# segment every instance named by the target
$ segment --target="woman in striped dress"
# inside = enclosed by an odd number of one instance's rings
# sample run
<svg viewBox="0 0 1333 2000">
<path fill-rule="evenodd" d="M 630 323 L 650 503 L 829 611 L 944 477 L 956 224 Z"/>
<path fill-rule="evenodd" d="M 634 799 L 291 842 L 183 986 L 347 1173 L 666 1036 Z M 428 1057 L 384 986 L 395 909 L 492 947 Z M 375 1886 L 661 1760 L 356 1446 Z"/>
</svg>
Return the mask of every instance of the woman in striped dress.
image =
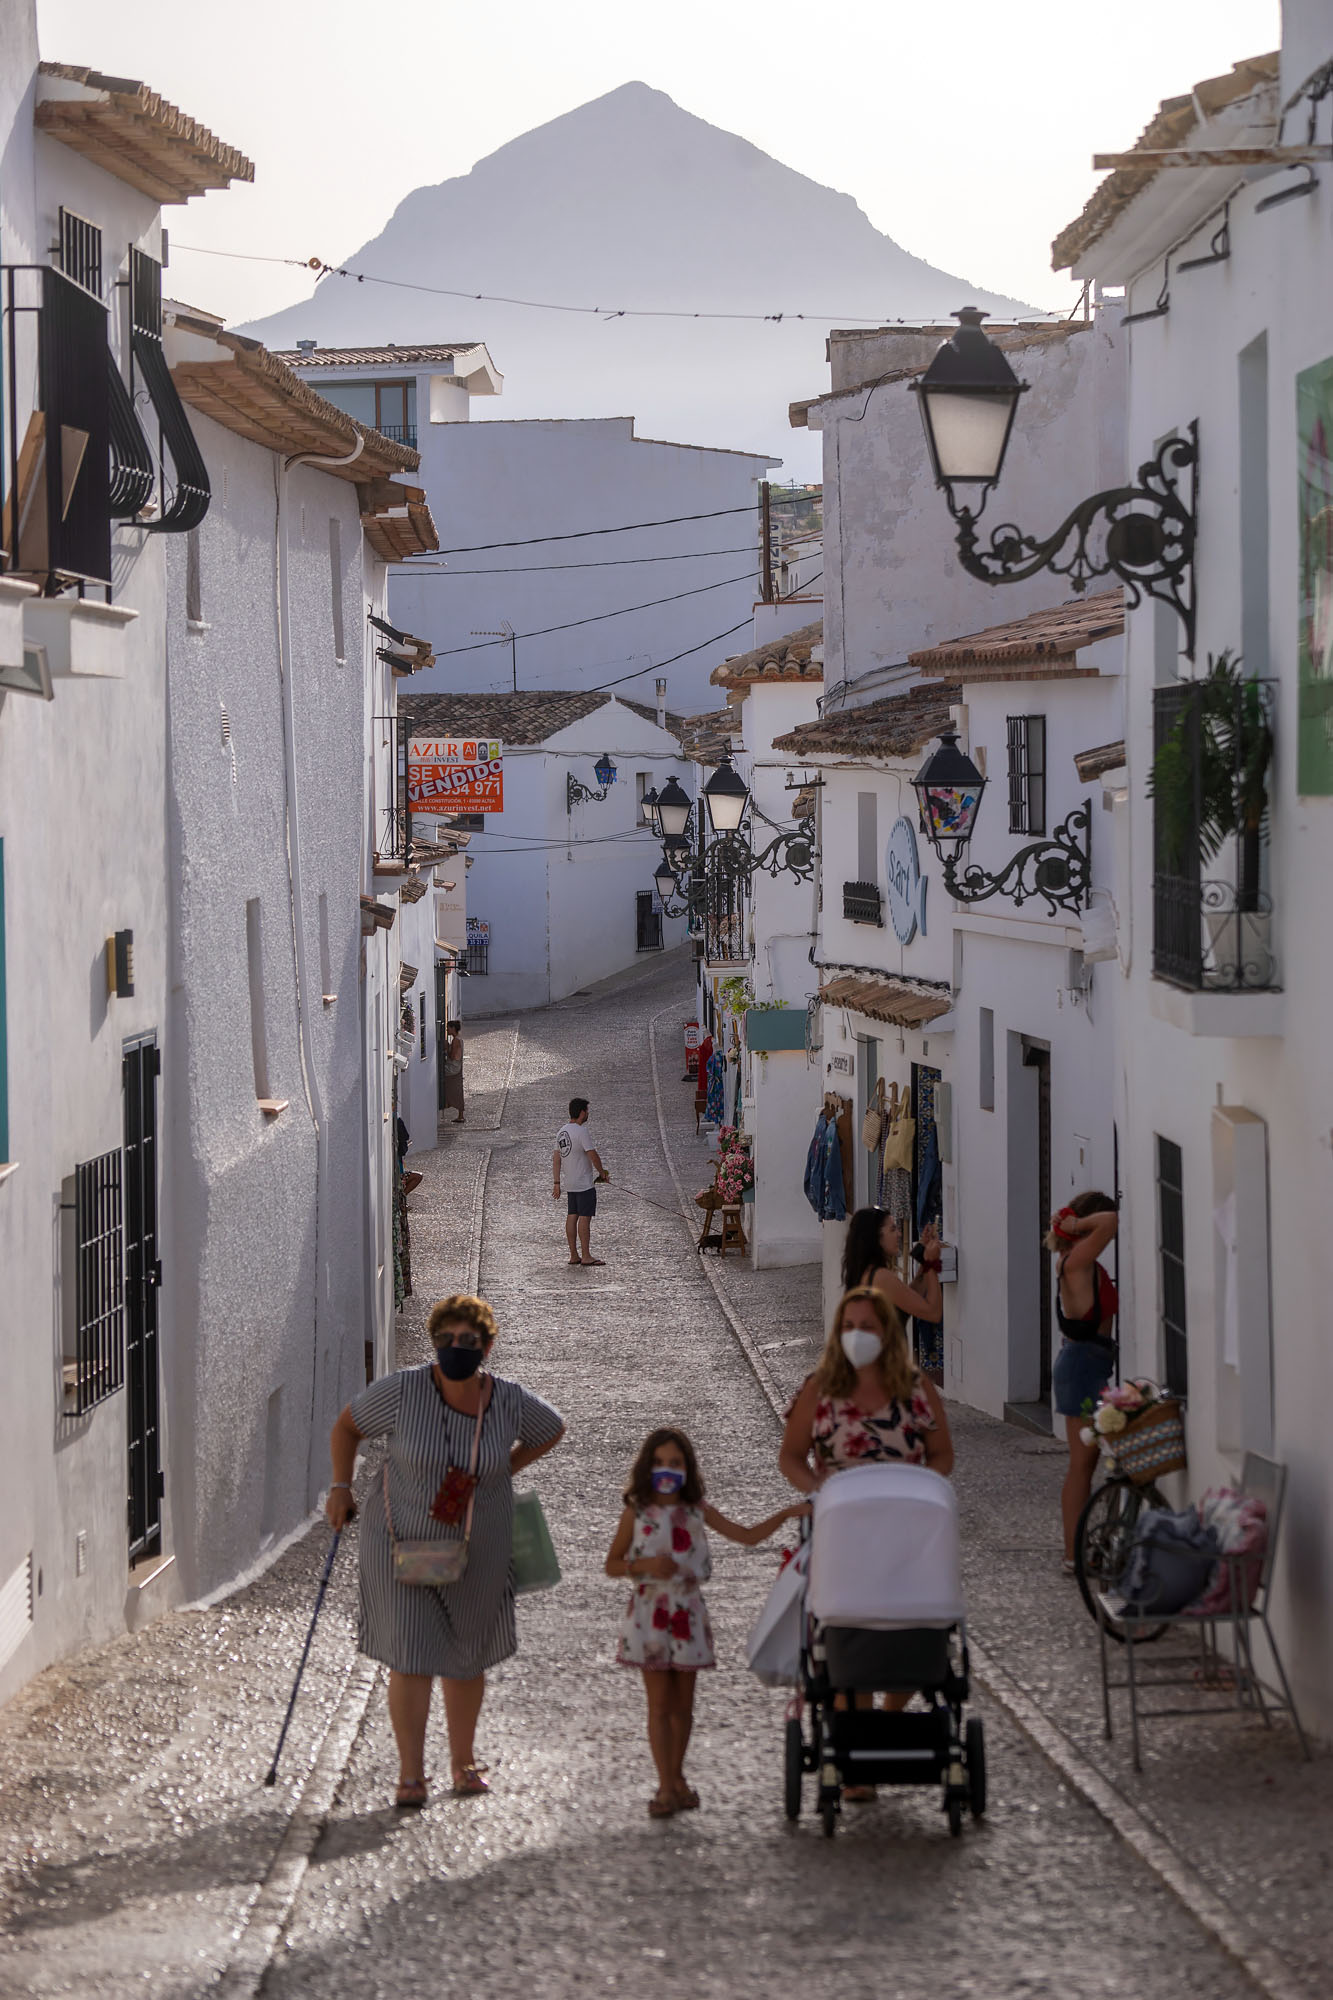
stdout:
<svg viewBox="0 0 1333 2000">
<path fill-rule="evenodd" d="M 331 1437 L 333 1476 L 325 1511 L 336 1530 L 357 1512 L 350 1483 L 358 1444 L 364 1438 L 387 1437 L 386 1465 L 369 1490 L 360 1537 L 359 1648 L 389 1666 L 389 1711 L 400 1755 L 399 1808 L 425 1805 L 424 1745 L 433 1677 L 441 1677 L 455 1794 L 470 1797 L 489 1789 L 475 1758 L 474 1732 L 484 1696 L 486 1671 L 516 1652 L 512 1569 L 513 1475 L 552 1449 L 564 1434 L 563 1418 L 552 1406 L 512 1381 L 492 1376 L 485 1368 L 497 1331 L 490 1305 L 476 1296 L 456 1295 L 435 1304 L 429 1319 L 436 1362 L 388 1375 L 368 1386 L 339 1416 Z M 457 1539 L 465 1534 L 469 1494 L 472 1506 L 466 1566 L 458 1582 L 441 1587 L 404 1584 L 394 1576 L 393 1542 Z"/>
</svg>

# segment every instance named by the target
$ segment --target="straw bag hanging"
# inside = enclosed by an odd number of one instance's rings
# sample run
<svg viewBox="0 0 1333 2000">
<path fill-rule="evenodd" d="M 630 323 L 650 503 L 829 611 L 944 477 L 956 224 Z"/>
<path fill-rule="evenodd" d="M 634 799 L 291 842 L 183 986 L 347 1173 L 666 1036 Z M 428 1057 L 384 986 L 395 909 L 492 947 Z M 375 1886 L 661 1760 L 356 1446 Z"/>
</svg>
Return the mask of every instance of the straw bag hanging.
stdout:
<svg viewBox="0 0 1333 2000">
<path fill-rule="evenodd" d="M 875 1094 L 864 1116 L 861 1131 L 862 1144 L 868 1152 L 877 1152 L 882 1142 L 886 1125 L 885 1098 L 885 1080 L 881 1078 L 876 1083 Z"/>
<path fill-rule="evenodd" d="M 890 1124 L 884 1148 L 884 1169 L 900 1169 L 911 1172 L 913 1162 L 916 1122 L 912 1114 L 910 1090 L 904 1090 Z"/>
<path fill-rule="evenodd" d="M 391 1544 L 394 1580 L 402 1584 L 439 1588 L 459 1582 L 466 1568 L 475 1496 L 480 1437 L 485 1405 L 478 1409 L 468 1476 L 471 1483 L 462 1538 L 458 1540 L 424 1540 L 401 1542 L 395 1538 L 389 1502 L 389 1467 L 386 1460 L 383 1472 L 383 1491 L 386 1521 Z"/>
<path fill-rule="evenodd" d="M 1184 1468 L 1187 1464 L 1183 1418 L 1180 1403 L 1170 1398 L 1163 1398 L 1129 1421 L 1125 1428 L 1107 1442 L 1117 1467 L 1135 1484 L 1146 1485 L 1167 1474 Z"/>
</svg>

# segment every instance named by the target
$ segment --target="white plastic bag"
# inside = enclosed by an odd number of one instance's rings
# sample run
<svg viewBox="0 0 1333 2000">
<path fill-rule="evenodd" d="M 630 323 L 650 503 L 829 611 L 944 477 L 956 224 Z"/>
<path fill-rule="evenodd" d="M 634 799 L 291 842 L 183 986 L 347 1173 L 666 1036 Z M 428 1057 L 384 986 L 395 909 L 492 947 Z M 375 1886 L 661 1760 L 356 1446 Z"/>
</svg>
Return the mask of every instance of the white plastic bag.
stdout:
<svg viewBox="0 0 1333 2000">
<path fill-rule="evenodd" d="M 1083 944 L 1082 950 L 1085 964 L 1112 960 L 1118 956 L 1118 927 L 1114 907 L 1108 903 L 1089 903 L 1082 912 L 1081 925 Z"/>
<path fill-rule="evenodd" d="M 807 1540 L 780 1572 L 747 1641 L 747 1662 L 751 1671 L 768 1686 L 788 1686 L 799 1682 L 802 1626 L 810 1544 Z"/>
</svg>

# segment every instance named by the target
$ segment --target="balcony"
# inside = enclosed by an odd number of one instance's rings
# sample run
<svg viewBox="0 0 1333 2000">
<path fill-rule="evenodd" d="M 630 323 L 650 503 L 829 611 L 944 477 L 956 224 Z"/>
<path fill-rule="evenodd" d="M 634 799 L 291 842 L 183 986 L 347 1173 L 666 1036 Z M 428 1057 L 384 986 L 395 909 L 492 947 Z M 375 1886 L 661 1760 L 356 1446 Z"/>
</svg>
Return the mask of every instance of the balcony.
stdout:
<svg viewBox="0 0 1333 2000">
<path fill-rule="evenodd" d="M 843 916 L 845 920 L 856 923 L 883 927 L 883 898 L 876 883 L 866 881 L 844 882 L 843 889 Z"/>
<path fill-rule="evenodd" d="M 1273 905 L 1266 883 L 1269 829 L 1269 773 L 1273 757 L 1274 682 L 1241 677 L 1224 654 L 1204 678 L 1158 689 L 1154 697 L 1154 760 L 1151 784 L 1154 809 L 1153 979 L 1186 994 L 1217 996 L 1222 1003 L 1202 1009 L 1155 1003 L 1155 1010 L 1198 1033 L 1269 1033 L 1272 1027 L 1228 1024 L 1227 1003 L 1236 996 L 1277 993 L 1280 985 L 1272 935 Z M 1273 1009 L 1251 1010 L 1257 1025 L 1267 1020 Z"/>
<path fill-rule="evenodd" d="M 385 423 L 376 427 L 382 436 L 390 440 L 407 446 L 413 449 L 417 448 L 417 430 L 415 424 L 396 425 Z"/>
</svg>

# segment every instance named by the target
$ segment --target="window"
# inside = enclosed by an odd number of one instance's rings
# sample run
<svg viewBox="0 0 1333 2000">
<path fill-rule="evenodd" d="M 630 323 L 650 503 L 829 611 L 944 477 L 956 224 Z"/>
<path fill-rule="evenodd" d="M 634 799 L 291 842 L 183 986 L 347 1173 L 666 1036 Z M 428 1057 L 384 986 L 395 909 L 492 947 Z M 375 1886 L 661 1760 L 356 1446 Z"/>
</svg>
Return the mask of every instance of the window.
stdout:
<svg viewBox="0 0 1333 2000">
<path fill-rule="evenodd" d="M 489 937 L 469 935 L 466 954 L 466 970 L 470 976 L 488 976 Z"/>
<path fill-rule="evenodd" d="M 636 891 L 636 951 L 663 950 L 663 914 L 660 907 L 655 907 L 654 891 Z"/>
<path fill-rule="evenodd" d="M 263 950 L 261 904 L 258 897 L 247 900 L 245 909 L 253 1071 L 255 1096 L 262 1102 L 270 1099 L 263 979 Z"/>
<path fill-rule="evenodd" d="M 74 1306 L 72 1358 L 66 1360 L 64 1374 L 68 1414 L 81 1415 L 122 1388 L 125 1361 L 122 1207 L 122 1152 L 119 1146 L 96 1159 L 78 1164 L 63 1190 L 73 1216 Z"/>
<path fill-rule="evenodd" d="M 979 1011 L 979 1106 L 982 1110 L 994 1111 L 995 1105 L 994 1010 L 982 1007 Z"/>
<path fill-rule="evenodd" d="M 1162 1334 L 1163 1368 L 1166 1387 L 1174 1394 L 1185 1396 L 1188 1388 L 1188 1357 L 1186 1323 L 1186 1290 L 1184 1253 L 1183 1162 L 1180 1146 L 1158 1135 L 1156 1141 L 1159 1283 L 1159 1311 Z"/>
<path fill-rule="evenodd" d="M 427 1052 L 426 1007 L 426 992 L 423 986 L 418 1002 L 419 1046 L 419 1059 L 424 1060 Z"/>
<path fill-rule="evenodd" d="M 1007 718 L 1008 756 L 1009 830 L 1017 833 L 1044 834 L 1046 830 L 1045 716 L 1011 716 Z"/>
<path fill-rule="evenodd" d="M 378 430 L 387 437 L 414 447 L 416 443 L 416 378 L 400 379 L 393 382 L 345 381 L 319 385 L 320 393 L 337 408 L 367 427 Z"/>
<path fill-rule="evenodd" d="M 204 625 L 202 604 L 201 555 L 199 529 L 195 528 L 188 531 L 186 538 L 186 573 L 185 588 L 187 625 L 196 630 L 202 630 Z"/>
<path fill-rule="evenodd" d="M 68 278 L 100 300 L 102 296 L 102 232 L 97 226 L 62 206 L 59 210 L 59 252 L 60 268 Z"/>
<path fill-rule="evenodd" d="M 879 878 L 877 847 L 877 794 L 873 792 L 858 792 L 857 808 L 858 876 L 861 883 L 876 885 Z"/>
<path fill-rule="evenodd" d="M 635 776 L 636 806 L 636 824 L 647 825 L 649 821 L 644 802 L 647 792 L 653 788 L 651 781 L 652 775 L 650 771 L 636 771 Z"/>
</svg>

